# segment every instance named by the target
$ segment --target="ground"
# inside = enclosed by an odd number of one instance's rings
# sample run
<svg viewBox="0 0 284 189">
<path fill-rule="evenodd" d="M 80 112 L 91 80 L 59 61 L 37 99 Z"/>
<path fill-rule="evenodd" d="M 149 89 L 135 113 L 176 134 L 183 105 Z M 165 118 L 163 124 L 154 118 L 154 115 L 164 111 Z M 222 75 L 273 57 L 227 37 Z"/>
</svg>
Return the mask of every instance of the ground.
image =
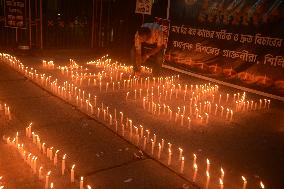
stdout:
<svg viewBox="0 0 284 189">
<path fill-rule="evenodd" d="M 242 187 L 241 175 L 245 176 L 248 181 L 248 188 L 259 188 L 259 182 L 263 181 L 268 188 L 283 188 L 282 180 L 284 172 L 280 165 L 284 163 L 283 157 L 284 153 L 283 139 L 284 123 L 283 102 L 271 99 L 271 106 L 270 110 L 249 111 L 237 113 L 231 123 L 213 116 L 209 124 L 205 126 L 195 125 L 190 129 L 183 127 L 179 124 L 167 121 L 167 116 L 155 116 L 142 108 L 142 100 L 134 100 L 132 89 L 115 92 L 99 92 L 97 88 L 92 88 L 85 86 L 85 90 L 97 95 L 99 100 L 112 107 L 118 108 L 131 118 L 136 125 L 141 124 L 157 135 L 159 141 L 162 138 L 172 143 L 174 147 L 173 154 L 173 160 L 178 154 L 178 147 L 182 147 L 184 151 L 185 163 L 185 170 L 184 174 L 179 174 L 179 162 L 175 162 L 167 168 L 167 152 L 163 153 L 159 162 L 151 154 L 151 149 L 146 149 L 142 159 L 136 159 L 134 153 L 139 155 L 139 149 L 107 127 L 104 121 L 94 119 L 78 109 L 39 87 L 7 66 L 1 64 L 0 87 L 0 95 L 1 101 L 5 101 L 12 109 L 13 119 L 2 132 L 7 135 L 12 136 L 18 130 L 24 131 L 29 122 L 33 121 L 36 132 L 50 144 L 68 154 L 69 168 L 74 163 L 78 166 L 77 181 L 81 175 L 85 176 L 89 183 L 99 188 L 181 188 L 183 184 L 194 187 L 195 183 L 191 185 L 193 173 L 192 168 L 193 153 L 197 154 L 198 170 L 196 184 L 202 188 L 206 185 L 205 171 L 206 167 L 206 158 L 210 158 L 210 183 L 209 188 L 219 188 L 218 182 L 220 174 L 220 166 L 224 168 L 225 172 L 224 187 L 232 189 Z M 22 183 L 32 183 L 35 189 L 41 184 L 29 173 L 28 169 L 14 150 L 1 142 L 1 151 L 8 155 L 5 159 L 1 158 L 0 174 L 12 180 L 11 186 L 26 186 Z M 83 66 L 87 60 L 96 59 L 97 54 L 86 54 L 62 51 L 57 53 L 51 52 L 38 53 L 28 56 L 18 56 L 25 65 L 41 69 L 41 59 L 53 59 L 56 65 L 67 65 L 71 57 Z M 179 82 L 183 84 L 201 84 L 208 82 L 184 76 Z M 241 92 L 230 88 L 220 86 L 221 94 Z M 183 103 L 179 99 L 169 103 L 173 106 L 178 106 Z M 246 95 L 251 99 L 265 98 L 250 94 Z M 23 177 L 19 183 L 15 183 L 14 178 Z M 64 186 L 65 177 L 57 181 Z M 127 91 L 131 94 L 126 102 L 125 95 Z M 15 174 L 7 175 L 8 170 L 14 170 Z M 23 167 L 26 171 L 18 171 L 19 166 Z M 60 73 L 56 73 L 56 77 L 62 77 Z M 169 72 L 170 76 L 177 74 Z"/>
</svg>

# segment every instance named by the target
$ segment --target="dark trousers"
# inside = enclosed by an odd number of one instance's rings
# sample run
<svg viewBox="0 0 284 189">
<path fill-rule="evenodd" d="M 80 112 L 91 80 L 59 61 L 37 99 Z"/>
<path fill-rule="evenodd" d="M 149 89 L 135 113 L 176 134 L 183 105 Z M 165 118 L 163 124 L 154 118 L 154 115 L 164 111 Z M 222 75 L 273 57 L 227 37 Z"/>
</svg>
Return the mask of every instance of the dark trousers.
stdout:
<svg viewBox="0 0 284 189">
<path fill-rule="evenodd" d="M 154 77 L 155 76 L 159 76 L 161 74 L 161 70 L 163 59 L 164 53 L 164 49 L 162 48 L 161 50 L 147 59 L 143 66 L 151 67 L 153 72 Z M 136 57 L 135 48 L 133 47 L 131 51 L 131 60 L 133 63 L 133 68 L 134 72 L 139 71 L 140 69 L 136 63 Z M 148 52 L 152 49 L 156 47 L 155 46 L 147 45 L 142 45 L 141 56 L 142 56 Z"/>
</svg>

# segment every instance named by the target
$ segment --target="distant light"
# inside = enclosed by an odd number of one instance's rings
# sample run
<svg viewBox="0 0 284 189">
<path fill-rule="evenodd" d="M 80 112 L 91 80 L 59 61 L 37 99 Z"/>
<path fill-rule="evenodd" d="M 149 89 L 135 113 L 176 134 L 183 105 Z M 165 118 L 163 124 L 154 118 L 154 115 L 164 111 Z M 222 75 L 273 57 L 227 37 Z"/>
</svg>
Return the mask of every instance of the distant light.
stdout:
<svg viewBox="0 0 284 189">
<path fill-rule="evenodd" d="M 60 16 L 62 14 L 59 13 L 56 15 Z"/>
</svg>

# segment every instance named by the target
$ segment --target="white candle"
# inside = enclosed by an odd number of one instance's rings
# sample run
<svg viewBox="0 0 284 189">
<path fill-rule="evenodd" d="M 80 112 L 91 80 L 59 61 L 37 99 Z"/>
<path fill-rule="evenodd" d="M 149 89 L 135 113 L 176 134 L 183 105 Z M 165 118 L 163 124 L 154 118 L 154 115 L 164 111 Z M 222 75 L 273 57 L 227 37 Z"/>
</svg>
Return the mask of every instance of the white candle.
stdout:
<svg viewBox="0 0 284 189">
<path fill-rule="evenodd" d="M 63 176 L 65 173 L 65 161 L 66 155 L 65 153 L 62 159 L 62 172 L 61 170 Z"/>
<path fill-rule="evenodd" d="M 45 189 L 48 189 L 49 185 L 49 177 L 51 173 L 51 171 L 49 171 L 46 176 L 45 183 Z"/>
<path fill-rule="evenodd" d="M 210 180 L 210 176 L 209 171 L 206 171 L 206 178 L 207 176 L 206 182 L 205 189 L 208 189 Z"/>
<path fill-rule="evenodd" d="M 180 173 L 183 173 L 184 171 L 184 156 L 183 158 L 182 156 L 181 161 Z"/>
<path fill-rule="evenodd" d="M 74 164 L 71 169 L 71 183 L 74 183 L 75 182 L 74 173 L 75 164 Z"/>
<path fill-rule="evenodd" d="M 49 156 L 51 161 L 53 160 L 53 147 L 51 147 L 50 150 Z"/>
<path fill-rule="evenodd" d="M 230 119 L 230 121 L 232 121 L 233 115 L 233 110 L 229 111 L 231 112 Z"/>
<path fill-rule="evenodd" d="M 219 179 L 220 189 L 223 189 L 224 184 L 223 186 L 223 180 L 221 178 Z"/>
<path fill-rule="evenodd" d="M 80 189 L 84 189 L 83 182 L 83 177 L 81 177 L 80 182 Z"/>
<path fill-rule="evenodd" d="M 183 153 L 183 149 L 181 148 L 179 148 L 179 162 L 181 160 Z"/>
<path fill-rule="evenodd" d="M 127 92 L 126 97 L 126 102 L 128 100 L 129 92 Z"/>
<path fill-rule="evenodd" d="M 143 144 L 143 150 L 147 149 L 146 148 L 146 143 L 147 139 L 145 135 L 144 137 Z"/>
<path fill-rule="evenodd" d="M 242 175 L 243 185 L 243 189 L 246 189 L 247 181 L 245 177 L 243 176 Z"/>
<path fill-rule="evenodd" d="M 152 147 L 151 145 L 151 154 L 154 155 L 154 142 L 151 138 Z"/>
<path fill-rule="evenodd" d="M 193 167 L 194 169 L 193 182 L 195 182 L 197 174 L 198 168 L 197 164 L 194 164 Z"/>
<path fill-rule="evenodd" d="M 38 175 L 40 181 L 42 178 L 42 171 L 43 167 L 41 166 L 39 169 L 39 174 Z"/>
<path fill-rule="evenodd" d="M 227 108 L 226 117 L 225 119 L 227 120 L 229 115 L 230 110 Z"/>
<path fill-rule="evenodd" d="M 161 153 L 161 144 L 159 142 L 158 147 L 158 159 L 160 159 Z"/>
<path fill-rule="evenodd" d="M 221 166 L 221 179 L 224 180 L 224 173 L 225 175 L 223 168 Z"/>
<path fill-rule="evenodd" d="M 206 171 L 209 172 L 210 168 L 210 163 L 209 159 L 206 160 L 207 166 L 206 167 Z"/>
<path fill-rule="evenodd" d="M 172 154 L 171 149 L 169 149 L 168 154 L 168 160 L 167 165 L 169 166 L 171 164 L 171 160 Z"/>
<path fill-rule="evenodd" d="M 58 157 L 58 153 L 59 151 L 58 149 L 55 153 L 54 160 L 54 166 L 57 166 Z"/>
<path fill-rule="evenodd" d="M 34 174 L 36 174 L 37 166 L 37 157 L 35 157 L 33 162 L 33 166 Z"/>
</svg>

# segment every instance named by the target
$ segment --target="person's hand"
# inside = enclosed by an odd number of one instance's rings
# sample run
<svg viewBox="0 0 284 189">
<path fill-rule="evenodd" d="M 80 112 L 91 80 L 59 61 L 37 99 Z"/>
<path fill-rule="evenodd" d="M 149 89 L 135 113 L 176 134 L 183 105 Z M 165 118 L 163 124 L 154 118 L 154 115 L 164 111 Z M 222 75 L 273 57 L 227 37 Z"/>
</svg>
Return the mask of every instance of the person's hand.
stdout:
<svg viewBox="0 0 284 189">
<path fill-rule="evenodd" d="M 150 56 L 146 54 L 142 56 L 142 64 L 144 64 L 147 60 L 149 57 Z"/>
</svg>

